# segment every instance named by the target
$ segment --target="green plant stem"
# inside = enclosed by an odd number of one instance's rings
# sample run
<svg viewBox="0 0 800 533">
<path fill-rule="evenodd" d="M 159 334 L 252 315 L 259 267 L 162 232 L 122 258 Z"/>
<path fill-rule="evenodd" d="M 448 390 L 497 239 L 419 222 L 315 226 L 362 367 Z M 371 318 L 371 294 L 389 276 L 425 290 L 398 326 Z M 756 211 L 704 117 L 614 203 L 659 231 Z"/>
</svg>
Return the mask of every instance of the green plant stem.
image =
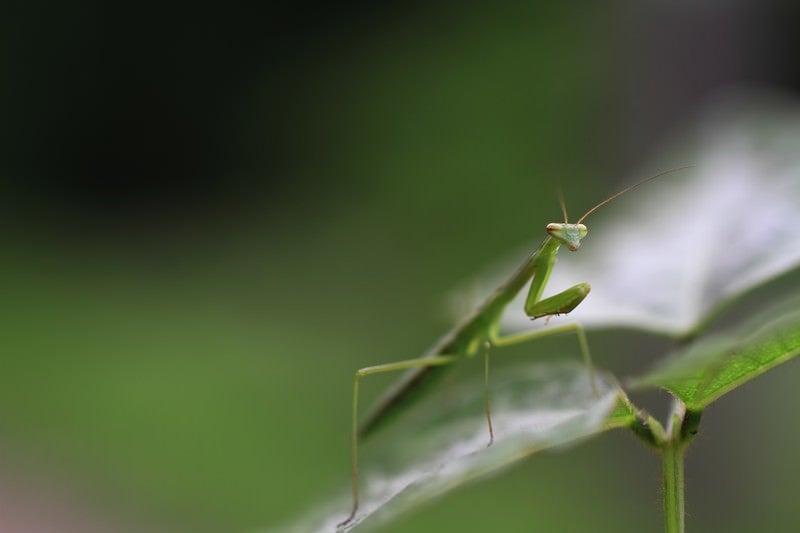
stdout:
<svg viewBox="0 0 800 533">
<path fill-rule="evenodd" d="M 670 533 L 684 533 L 684 491 L 685 487 L 684 480 L 684 453 L 685 445 L 680 442 L 667 442 L 663 449 L 662 455 L 663 467 L 665 532 Z"/>
</svg>

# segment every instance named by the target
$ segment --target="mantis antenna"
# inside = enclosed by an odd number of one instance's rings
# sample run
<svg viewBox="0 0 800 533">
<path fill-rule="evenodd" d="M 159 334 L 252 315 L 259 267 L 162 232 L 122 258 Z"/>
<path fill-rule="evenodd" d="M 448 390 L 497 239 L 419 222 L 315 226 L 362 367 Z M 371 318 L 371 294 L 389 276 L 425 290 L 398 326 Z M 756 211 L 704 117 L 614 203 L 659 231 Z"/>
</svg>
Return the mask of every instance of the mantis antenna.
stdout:
<svg viewBox="0 0 800 533">
<path fill-rule="evenodd" d="M 581 217 L 575 224 L 579 224 L 588 217 L 588 216 L 602 206 L 622 195 L 648 182 L 664 175 L 694 167 L 696 165 L 688 165 L 686 166 L 679 167 L 664 171 L 644 179 L 618 192 L 594 206 Z"/>
<path fill-rule="evenodd" d="M 557 194 L 561 209 L 564 216 L 564 224 L 568 223 L 568 218 L 563 192 L 560 187 L 557 190 Z"/>
</svg>

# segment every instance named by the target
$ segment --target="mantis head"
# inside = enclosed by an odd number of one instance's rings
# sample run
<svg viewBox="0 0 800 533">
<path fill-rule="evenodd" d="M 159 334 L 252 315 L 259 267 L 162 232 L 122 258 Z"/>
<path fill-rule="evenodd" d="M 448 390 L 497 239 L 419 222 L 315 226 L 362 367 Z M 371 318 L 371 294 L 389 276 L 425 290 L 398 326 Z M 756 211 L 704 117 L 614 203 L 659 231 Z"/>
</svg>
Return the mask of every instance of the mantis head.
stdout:
<svg viewBox="0 0 800 533">
<path fill-rule="evenodd" d="M 587 235 L 588 231 L 587 227 L 583 224 L 579 223 L 575 224 L 569 223 L 551 223 L 546 226 L 546 230 L 549 235 L 566 245 L 572 251 L 576 251 L 580 246 L 581 240 Z"/>
<path fill-rule="evenodd" d="M 581 240 L 587 235 L 588 231 L 587 227 L 579 221 L 576 223 L 569 223 L 567 211 L 563 195 L 559 188 L 558 193 L 559 201 L 564 218 L 564 223 L 551 223 L 546 226 L 546 232 L 552 237 L 561 243 L 566 245 L 572 251 L 576 251 L 580 246 Z"/>
</svg>

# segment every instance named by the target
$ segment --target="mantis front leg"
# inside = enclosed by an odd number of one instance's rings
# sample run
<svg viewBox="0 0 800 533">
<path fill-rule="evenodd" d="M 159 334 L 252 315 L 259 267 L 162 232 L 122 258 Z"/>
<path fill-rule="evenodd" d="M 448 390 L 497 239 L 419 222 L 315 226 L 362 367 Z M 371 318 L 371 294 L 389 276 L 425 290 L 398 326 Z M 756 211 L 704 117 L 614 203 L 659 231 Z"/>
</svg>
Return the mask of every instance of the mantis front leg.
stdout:
<svg viewBox="0 0 800 533">
<path fill-rule="evenodd" d="M 553 268 L 560 244 L 555 238 L 542 245 L 539 253 L 534 259 L 534 272 L 524 307 L 525 314 L 532 319 L 556 316 L 569 313 L 577 307 L 586 297 L 591 289 L 588 283 L 580 283 L 545 299 L 540 298 L 548 281 Z M 597 397 L 598 392 L 590 353 L 584 330 L 579 324 L 573 323 L 554 328 L 523 333 L 501 337 L 494 334 L 491 339 L 492 344 L 499 346 L 514 344 L 557 333 L 574 331 L 578 337 L 581 352 L 590 374 L 592 390 Z"/>
</svg>

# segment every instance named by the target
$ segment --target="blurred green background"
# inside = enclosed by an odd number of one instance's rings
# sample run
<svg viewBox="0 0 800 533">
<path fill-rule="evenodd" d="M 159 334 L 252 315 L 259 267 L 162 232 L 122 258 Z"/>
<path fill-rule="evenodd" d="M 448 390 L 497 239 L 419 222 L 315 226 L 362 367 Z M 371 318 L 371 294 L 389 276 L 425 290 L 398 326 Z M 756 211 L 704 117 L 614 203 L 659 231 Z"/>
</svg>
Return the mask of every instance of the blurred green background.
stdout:
<svg viewBox="0 0 800 533">
<path fill-rule="evenodd" d="M 561 187 L 574 214 L 642 174 L 662 170 L 647 162 L 691 126 L 702 109 L 729 87 L 755 83 L 795 93 L 799 88 L 795 4 L 788 2 L 734 2 L 696 7 L 659 2 L 470 3 L 440 2 L 328 3 L 264 2 L 254 9 L 231 5 L 138 3 L 127 6 L 85 2 L 10 2 L 0 23 L 2 295 L 0 353 L 0 530 L 44 531 L 54 522 L 60 531 L 249 531 L 287 521 L 349 483 L 349 408 L 354 369 L 418 354 L 451 324 L 444 307 L 448 294 L 508 254 L 539 241 L 545 223 L 561 217 L 554 190 Z M 627 434 L 615 433 L 574 449 L 532 459 L 509 473 L 469 488 L 393 526 L 392 531 L 588 531 L 653 531 L 661 525 L 658 459 Z M 696 530 L 779 530 L 800 524 L 792 505 L 798 462 L 785 463 L 800 441 L 787 393 L 799 377 L 797 365 L 788 365 L 711 409 L 687 465 L 689 527 Z M 630 343 L 661 346 L 643 335 L 599 332 L 590 338 L 604 367 L 646 369 Z M 744 404 L 775 413 L 749 436 L 736 418 Z M 365 404 L 381 390 L 378 378 L 364 388 Z"/>
</svg>

